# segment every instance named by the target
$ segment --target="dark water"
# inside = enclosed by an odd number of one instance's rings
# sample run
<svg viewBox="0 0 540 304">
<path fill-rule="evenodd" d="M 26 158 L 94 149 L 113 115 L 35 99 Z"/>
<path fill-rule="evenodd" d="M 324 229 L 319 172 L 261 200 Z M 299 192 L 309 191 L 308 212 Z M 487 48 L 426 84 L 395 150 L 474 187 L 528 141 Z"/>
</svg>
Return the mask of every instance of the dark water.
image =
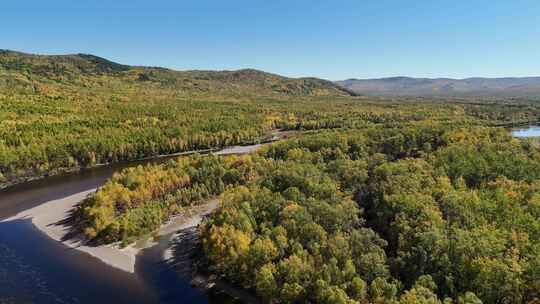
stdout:
<svg viewBox="0 0 540 304">
<path fill-rule="evenodd" d="M 138 276 L 114 269 L 88 255 L 66 247 L 59 243 L 50 241 L 47 237 L 38 232 L 27 219 L 0 224 L 0 302 L 12 303 L 98 303 L 103 302 L 124 303 L 147 303 L 158 302 L 154 292 Z"/>
<path fill-rule="evenodd" d="M 29 219 L 0 223 L 0 303 L 164 303 L 208 303 L 219 302 L 193 288 L 169 266 L 161 261 L 161 254 L 154 248 L 146 250 L 137 258 L 136 273 L 132 274 L 114 268 L 85 253 L 67 247 L 49 238 L 34 227 Z M 6 218 L 50 200 L 57 199 L 100 186 L 115 172 L 126 166 L 133 166 L 139 163 L 131 163 L 87 170 L 77 173 L 48 178 L 19 185 L 0 191 L 0 218 Z"/>
</svg>

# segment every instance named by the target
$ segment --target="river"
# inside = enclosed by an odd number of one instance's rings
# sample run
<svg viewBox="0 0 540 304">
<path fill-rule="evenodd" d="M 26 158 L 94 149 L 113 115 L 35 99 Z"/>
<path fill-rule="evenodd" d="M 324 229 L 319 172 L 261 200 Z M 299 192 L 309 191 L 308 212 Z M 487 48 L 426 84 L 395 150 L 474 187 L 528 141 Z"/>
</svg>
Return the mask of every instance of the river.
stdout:
<svg viewBox="0 0 540 304">
<path fill-rule="evenodd" d="M 516 137 L 540 137 L 540 126 L 538 125 L 532 125 L 522 128 L 517 128 L 513 130 L 512 131 L 512 135 Z"/>
<path fill-rule="evenodd" d="M 206 294 L 194 288 L 161 259 L 161 252 L 155 247 L 143 250 L 136 259 L 135 273 L 130 273 L 114 268 L 83 252 L 68 247 L 48 237 L 35 227 L 29 218 L 4 222 L 0 222 L 0 303 L 162 303 L 214 303 L 233 302 L 224 295 Z M 47 178 L 13 186 L 0 191 L 0 220 L 49 201 L 62 198 L 100 186 L 116 172 L 126 167 L 153 162 L 164 161 L 160 159 L 120 164 L 83 170 L 79 172 Z M 243 147 L 235 147 L 223 150 L 218 154 L 241 154 L 256 149 L 259 145 Z"/>
</svg>

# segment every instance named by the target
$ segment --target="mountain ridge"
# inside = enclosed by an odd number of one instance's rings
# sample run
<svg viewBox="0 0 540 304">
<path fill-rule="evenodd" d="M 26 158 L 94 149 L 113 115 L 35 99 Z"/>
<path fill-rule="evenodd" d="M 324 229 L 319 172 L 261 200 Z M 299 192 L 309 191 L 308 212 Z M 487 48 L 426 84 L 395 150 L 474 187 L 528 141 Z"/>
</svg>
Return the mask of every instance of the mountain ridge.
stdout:
<svg viewBox="0 0 540 304">
<path fill-rule="evenodd" d="M 352 78 L 340 81 L 336 81 L 335 83 L 358 94 L 373 95 L 396 96 L 400 95 L 411 96 L 445 96 L 476 95 L 480 96 L 487 95 L 540 95 L 540 77 L 533 76 L 529 77 L 500 77 L 496 78 L 482 77 L 472 77 L 460 79 L 450 78 L 419 78 L 403 76 L 396 76 L 394 77 L 368 79 L 360 79 Z"/>
<path fill-rule="evenodd" d="M 187 70 L 181 71 L 160 67 L 137 66 L 120 64 L 98 56 L 84 53 L 60 55 L 37 55 L 9 50 L 0 50 L 0 87 L 2 79 L 12 85 L 14 77 L 19 80 L 17 84 L 28 82 L 68 84 L 78 86 L 98 85 L 104 76 L 110 77 L 115 81 L 141 86 L 145 83 L 152 84 L 191 93 L 199 93 L 204 92 L 219 95 L 227 95 L 232 94 L 272 96 L 350 96 L 354 93 L 330 81 L 313 77 L 291 78 L 254 69 L 226 70 L 217 71 L 207 70 Z"/>
</svg>

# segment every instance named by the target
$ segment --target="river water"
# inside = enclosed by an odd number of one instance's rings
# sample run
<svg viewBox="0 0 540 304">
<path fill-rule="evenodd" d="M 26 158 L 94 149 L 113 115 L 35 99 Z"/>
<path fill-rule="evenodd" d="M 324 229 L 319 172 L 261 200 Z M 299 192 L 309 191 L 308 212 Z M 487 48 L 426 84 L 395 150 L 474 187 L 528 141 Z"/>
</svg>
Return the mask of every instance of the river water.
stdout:
<svg viewBox="0 0 540 304">
<path fill-rule="evenodd" d="M 533 125 L 522 128 L 517 128 L 513 130 L 512 131 L 512 135 L 516 137 L 540 137 L 540 125 Z"/>
<path fill-rule="evenodd" d="M 33 226 L 30 219 L 0 222 L 0 304 L 15 303 L 151 303 L 222 303 L 226 299 L 222 296 L 208 295 L 194 288 L 161 259 L 160 252 L 150 249 L 145 250 L 137 257 L 136 270 L 133 274 L 116 269 L 85 253 L 67 247 L 51 239 Z M 48 201 L 64 197 L 100 186 L 116 172 L 126 167 L 156 161 L 144 161 L 83 170 L 81 172 L 51 177 L 14 186 L 0 191 L 0 220 L 4 219 Z M 243 149 L 249 152 L 249 147 Z"/>
</svg>

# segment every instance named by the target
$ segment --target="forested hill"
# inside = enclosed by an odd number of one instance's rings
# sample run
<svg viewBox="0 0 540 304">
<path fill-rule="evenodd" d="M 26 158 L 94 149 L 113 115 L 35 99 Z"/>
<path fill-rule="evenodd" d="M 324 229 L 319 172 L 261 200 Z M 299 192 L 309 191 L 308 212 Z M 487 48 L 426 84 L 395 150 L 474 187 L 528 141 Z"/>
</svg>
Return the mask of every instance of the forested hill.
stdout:
<svg viewBox="0 0 540 304">
<path fill-rule="evenodd" d="M 265 96 L 348 96 L 352 93 L 329 81 L 315 78 L 289 78 L 252 69 L 246 69 L 234 71 L 176 71 L 164 68 L 131 66 L 119 64 L 97 56 L 85 54 L 63 55 L 34 55 L 6 50 L 0 50 L 0 88 L 37 90 L 53 86 L 111 87 L 111 89 L 131 87 L 174 89 L 180 94 L 208 94 L 221 95 L 225 94 Z"/>
<path fill-rule="evenodd" d="M 522 106 L 499 104 L 446 104 L 411 99 L 351 97 L 346 91 L 327 81 L 312 78 L 292 79 L 253 70 L 213 72 L 207 71 L 176 71 L 160 68 L 121 65 L 93 55 L 74 55 L 52 56 L 31 55 L 10 51 L 0 51 L 0 188 L 30 179 L 98 165 L 188 151 L 212 149 L 233 145 L 253 143 L 269 138 L 275 129 L 306 130 L 345 128 L 361 128 L 374 124 L 381 125 L 426 119 L 443 123 L 449 121 L 455 124 L 505 124 L 519 122 L 538 121 L 537 103 L 526 103 Z"/>
<path fill-rule="evenodd" d="M 471 78 L 461 79 L 439 78 L 388 77 L 390 78 L 370 79 L 351 79 L 335 82 L 338 84 L 359 94 L 393 96 L 397 95 L 420 96 L 492 96 L 496 95 L 507 96 L 540 96 L 540 77 L 496 78 Z"/>
<path fill-rule="evenodd" d="M 331 82 L 314 78 L 293 79 L 254 70 L 224 71 L 177 71 L 161 68 L 122 65 L 96 56 L 82 54 L 49 56 L 28 54 L 3 50 L 0 54 L 0 188 L 30 179 L 97 165 L 193 150 L 201 150 L 256 142 L 268 137 L 274 129 L 289 126 L 309 125 L 313 128 L 334 126 L 340 118 L 329 118 L 327 113 L 328 103 L 351 98 L 349 93 Z"/>
</svg>

